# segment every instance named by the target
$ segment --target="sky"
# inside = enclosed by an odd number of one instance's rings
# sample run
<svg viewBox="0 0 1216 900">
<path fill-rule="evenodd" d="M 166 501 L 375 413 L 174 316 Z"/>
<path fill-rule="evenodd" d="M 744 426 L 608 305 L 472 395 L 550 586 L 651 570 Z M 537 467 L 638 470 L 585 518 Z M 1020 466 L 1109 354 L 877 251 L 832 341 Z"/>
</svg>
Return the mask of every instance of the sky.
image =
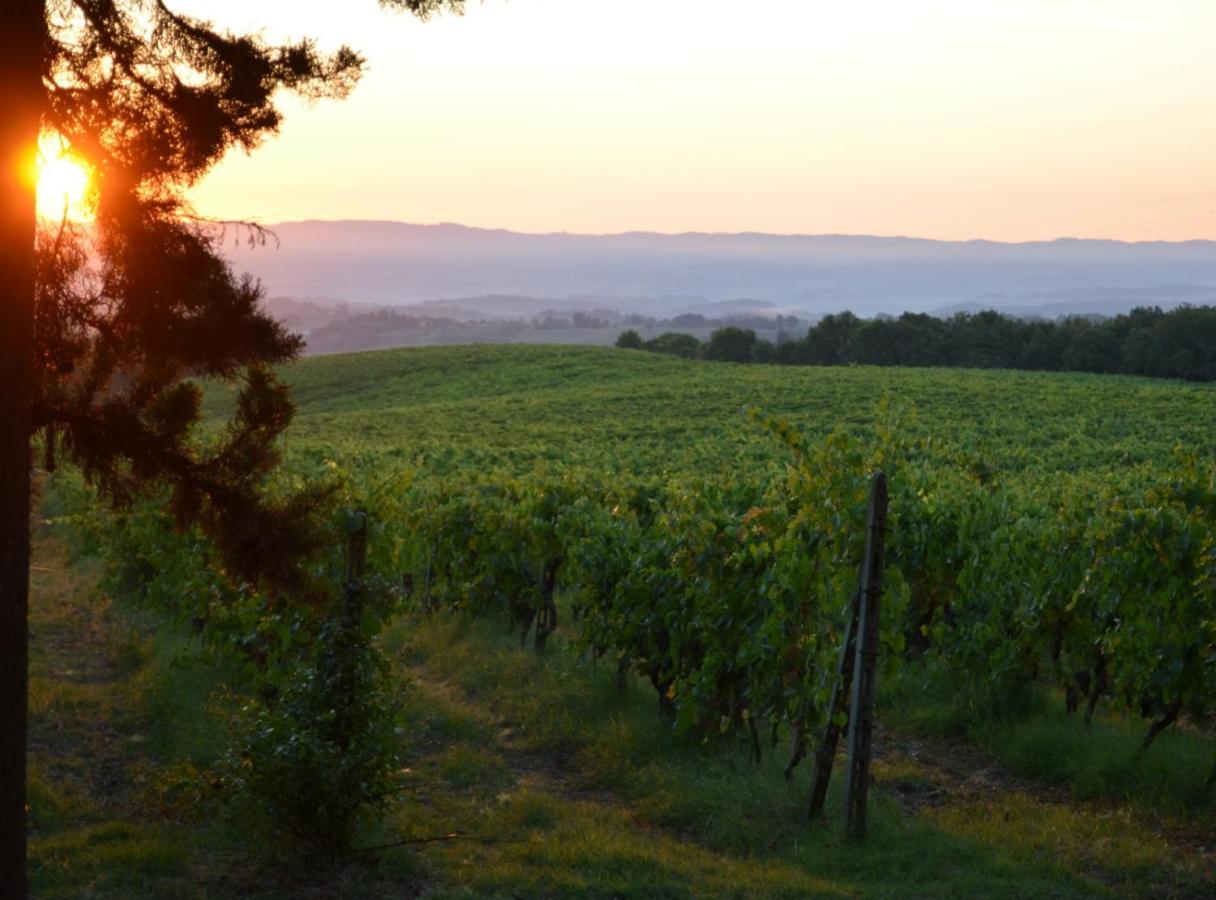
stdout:
<svg viewBox="0 0 1216 900">
<path fill-rule="evenodd" d="M 1038 240 L 1064 236 L 1148 240 L 1216 239 L 1216 3 L 1211 0 L 748 0 L 471 0 L 464 17 L 442 16 L 425 23 L 380 9 L 374 0 L 179 0 L 176 7 L 236 29 L 255 29 L 272 38 L 314 36 L 324 48 L 347 43 L 367 56 L 368 72 L 350 98 L 311 105 L 286 97 L 284 128 L 251 155 L 232 154 L 192 191 L 200 214 L 264 221 L 357 218 L 456 223 L 534 232 L 703 231 L 912 235 L 942 239 Z"/>
</svg>

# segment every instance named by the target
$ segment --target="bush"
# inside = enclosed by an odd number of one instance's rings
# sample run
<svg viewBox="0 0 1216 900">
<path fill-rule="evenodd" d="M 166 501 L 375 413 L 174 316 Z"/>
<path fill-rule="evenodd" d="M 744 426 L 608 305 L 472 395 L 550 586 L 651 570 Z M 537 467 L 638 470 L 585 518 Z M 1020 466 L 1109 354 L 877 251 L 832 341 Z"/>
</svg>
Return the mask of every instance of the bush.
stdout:
<svg viewBox="0 0 1216 900">
<path fill-rule="evenodd" d="M 643 341 L 639 333 L 633 329 L 628 329 L 620 334 L 616 342 L 615 346 L 623 349 L 643 349 L 644 345 Z"/>
<path fill-rule="evenodd" d="M 654 352 L 691 359 L 697 357 L 701 350 L 701 345 L 695 336 L 673 332 L 666 332 L 644 344 L 644 349 Z"/>
<path fill-rule="evenodd" d="M 756 334 L 753 330 L 727 327 L 714 330 L 705 348 L 705 357 L 712 360 L 743 363 L 748 363 L 752 361 L 753 348 L 756 342 Z"/>
<path fill-rule="evenodd" d="M 320 861 L 333 862 L 348 856 L 360 831 L 381 813 L 394 792 L 393 776 L 400 766 L 396 718 L 400 704 L 373 636 L 381 624 L 378 615 L 338 608 L 320 624 L 309 652 L 270 688 L 241 706 L 232 723 L 235 739 L 225 761 L 224 782 L 233 791 L 237 809 L 270 836 L 278 849 L 298 852 Z"/>
</svg>

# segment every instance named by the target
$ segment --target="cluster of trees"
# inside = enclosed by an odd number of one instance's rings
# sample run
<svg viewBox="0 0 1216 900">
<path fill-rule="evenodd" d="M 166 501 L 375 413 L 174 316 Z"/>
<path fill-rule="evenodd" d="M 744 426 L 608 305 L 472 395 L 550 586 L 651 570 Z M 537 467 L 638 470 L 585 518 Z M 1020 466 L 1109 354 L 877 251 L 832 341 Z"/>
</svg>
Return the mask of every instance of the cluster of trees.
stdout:
<svg viewBox="0 0 1216 900">
<path fill-rule="evenodd" d="M 669 332 L 644 342 L 634 329 L 621 333 L 616 346 L 692 358 L 799 365 L 843 365 L 852 364 L 992 368 L 1119 373 L 1200 381 L 1216 380 L 1216 307 L 1183 305 L 1167 313 L 1155 306 L 1100 320 L 1077 316 L 1051 321 L 1018 319 L 995 311 L 960 313 L 945 319 L 925 314 L 906 313 L 897 318 L 881 317 L 865 320 L 849 312 L 826 316 L 802 338 L 775 343 L 757 338 L 754 331 L 732 327 L 717 329 L 704 344 L 691 335 Z"/>
<path fill-rule="evenodd" d="M 630 329 L 621 333 L 616 342 L 617 347 L 627 349 L 638 349 L 691 359 L 700 358 L 729 362 L 773 362 L 777 345 L 765 339 L 758 339 L 755 331 L 732 326 L 715 329 L 708 340 L 704 342 L 689 334 L 667 331 L 650 340 L 644 340 L 636 330 Z"/>
</svg>

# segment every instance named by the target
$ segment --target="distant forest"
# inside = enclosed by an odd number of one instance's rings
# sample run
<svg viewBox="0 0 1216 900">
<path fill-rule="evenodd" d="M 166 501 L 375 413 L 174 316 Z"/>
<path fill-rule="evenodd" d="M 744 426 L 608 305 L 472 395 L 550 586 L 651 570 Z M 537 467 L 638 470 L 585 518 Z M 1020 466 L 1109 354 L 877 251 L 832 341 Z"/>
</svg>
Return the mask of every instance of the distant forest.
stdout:
<svg viewBox="0 0 1216 900">
<path fill-rule="evenodd" d="M 1053 321 L 1019 319 L 996 312 L 960 313 L 944 319 L 925 314 L 906 313 L 899 317 L 860 318 L 849 312 L 826 316 L 802 337 L 775 343 L 758 337 L 752 330 L 733 327 L 719 329 L 703 342 L 688 334 L 668 332 L 646 341 L 634 330 L 623 331 L 616 346 L 692 358 L 792 365 L 837 365 L 860 364 L 891 366 L 997 368 L 1127 374 L 1198 381 L 1216 381 L 1216 307 L 1183 305 L 1167 313 L 1156 307 L 1139 309 L 1108 319 L 1068 317 Z"/>
</svg>

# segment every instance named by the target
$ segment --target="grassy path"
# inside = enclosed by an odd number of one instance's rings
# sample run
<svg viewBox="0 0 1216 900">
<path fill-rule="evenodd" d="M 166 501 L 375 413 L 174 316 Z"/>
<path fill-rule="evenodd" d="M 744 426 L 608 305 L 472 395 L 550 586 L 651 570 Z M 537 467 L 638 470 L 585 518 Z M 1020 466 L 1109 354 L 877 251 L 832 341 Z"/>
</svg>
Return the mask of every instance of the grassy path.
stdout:
<svg viewBox="0 0 1216 900">
<path fill-rule="evenodd" d="M 880 738 L 872 837 L 863 848 L 840 841 L 835 820 L 807 828 L 798 822 L 809 772 L 804 769 L 792 785 L 781 777 L 782 758 L 770 758 L 757 768 L 746 761 L 746 748 L 679 747 L 659 724 L 644 687 L 618 694 L 611 673 L 592 669 L 559 652 L 539 660 L 488 625 L 439 619 L 401 624 L 393 638 L 415 688 L 410 712 L 418 739 L 416 778 L 465 791 L 463 798 L 447 799 L 438 819 L 499 837 L 524 837 L 526 843 L 451 848 L 437 860 L 437 877 L 462 884 L 470 896 L 510 896 L 523 884 L 523 895 L 652 896 L 1087 896 L 1204 897 L 1214 890 L 1211 855 L 1186 842 L 1172 840 L 1125 807 L 1073 801 L 1065 792 L 1010 774 L 976 749 L 886 731 Z M 427 818 L 430 795 L 411 812 L 417 818 Z"/>
<path fill-rule="evenodd" d="M 174 830 L 159 827 L 152 812 L 155 800 L 146 791 L 155 762 L 148 756 L 142 697 L 146 685 L 140 676 L 146 662 L 146 647 L 139 633 L 121 620 L 106 597 L 97 590 L 95 574 L 87 563 L 69 565 L 66 546 L 41 531 L 36 538 L 31 580 L 30 793 L 30 851 L 34 896 L 61 897 L 142 895 L 189 896 L 189 853 Z"/>
<path fill-rule="evenodd" d="M 204 708 L 216 675 L 168 664 L 174 643 L 115 608 L 99 590 L 89 561 L 70 562 L 64 545 L 42 532 L 38 538 L 32 603 L 31 768 L 32 872 L 38 897 L 453 897 L 969 897 L 1212 896 L 1216 879 L 1200 842 L 1172 842 L 1128 809 L 1073 801 L 1066 793 L 1008 775 L 983 754 L 941 741 L 886 731 L 879 738 L 871 838 L 863 847 L 843 842 L 836 820 L 806 828 L 798 819 L 809 772 L 785 782 L 781 751 L 752 766 L 745 747 L 682 746 L 661 726 L 647 690 L 635 684 L 619 692 L 611 672 L 581 663 L 558 647 L 543 658 L 522 650 L 495 625 L 456 618 L 402 619 L 384 637 L 389 656 L 411 686 L 402 728 L 408 764 L 384 841 L 458 834 L 455 840 L 385 851 L 337 873 L 267 865 L 239 832 L 208 820 L 166 787 L 187 761 L 204 767 L 217 751 Z"/>
</svg>

